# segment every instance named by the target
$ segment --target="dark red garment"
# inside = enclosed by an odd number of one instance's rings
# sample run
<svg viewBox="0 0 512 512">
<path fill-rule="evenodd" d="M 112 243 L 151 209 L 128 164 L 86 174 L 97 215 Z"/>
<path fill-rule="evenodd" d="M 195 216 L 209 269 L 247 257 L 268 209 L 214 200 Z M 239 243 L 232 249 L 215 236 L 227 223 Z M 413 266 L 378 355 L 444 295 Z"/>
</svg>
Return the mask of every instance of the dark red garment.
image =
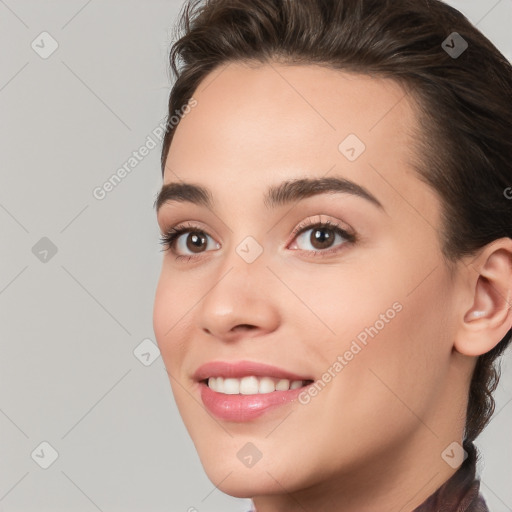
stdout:
<svg viewBox="0 0 512 512">
<path fill-rule="evenodd" d="M 466 459 L 454 475 L 439 488 L 418 507 L 412 512 L 489 512 L 484 499 L 479 493 L 480 481 L 475 478 L 476 473 L 477 451 L 473 443 L 465 443 L 464 448 L 468 454 Z M 257 512 L 254 508 L 250 512 Z"/>
</svg>

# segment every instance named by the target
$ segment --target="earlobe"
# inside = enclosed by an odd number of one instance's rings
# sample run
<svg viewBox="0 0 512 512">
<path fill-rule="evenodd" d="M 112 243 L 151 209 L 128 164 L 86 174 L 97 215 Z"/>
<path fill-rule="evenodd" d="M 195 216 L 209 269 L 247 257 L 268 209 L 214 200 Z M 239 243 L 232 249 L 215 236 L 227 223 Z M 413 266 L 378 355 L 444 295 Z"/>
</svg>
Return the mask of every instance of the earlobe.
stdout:
<svg viewBox="0 0 512 512">
<path fill-rule="evenodd" d="M 472 305 L 468 310 L 464 311 L 462 320 L 454 342 L 454 348 L 460 353 L 470 356 L 478 356 L 486 353 L 493 349 L 505 336 L 512 327 L 512 307 L 511 303 L 512 289 L 512 239 L 504 238 L 493 242 L 486 247 L 475 261 L 467 267 L 472 285 Z"/>
</svg>

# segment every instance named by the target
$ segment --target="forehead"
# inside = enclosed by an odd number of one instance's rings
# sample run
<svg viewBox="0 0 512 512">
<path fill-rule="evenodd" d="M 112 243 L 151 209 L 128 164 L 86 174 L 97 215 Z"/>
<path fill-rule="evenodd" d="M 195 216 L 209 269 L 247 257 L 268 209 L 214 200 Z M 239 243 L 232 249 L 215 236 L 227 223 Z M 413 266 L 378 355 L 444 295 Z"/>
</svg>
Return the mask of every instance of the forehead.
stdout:
<svg viewBox="0 0 512 512">
<path fill-rule="evenodd" d="M 196 104 L 180 121 L 169 150 L 163 183 L 185 180 L 204 184 L 214 192 L 241 187 L 264 191 L 268 185 L 295 177 L 341 175 L 384 197 L 383 201 L 398 203 L 404 199 L 414 203 L 426 202 L 426 210 L 431 209 L 431 193 L 412 171 L 411 161 L 416 157 L 412 142 L 419 125 L 413 99 L 395 80 L 347 72 L 317 65 L 292 65 L 273 62 L 265 63 L 237 62 L 223 65 L 206 76 L 193 94 Z"/>
<path fill-rule="evenodd" d="M 409 146 L 406 135 L 417 124 L 408 94 L 393 80 L 349 73 L 317 65 L 289 65 L 273 63 L 262 64 L 237 62 L 223 65 L 205 77 L 193 95 L 197 103 L 181 120 L 177 128 L 169 153 L 171 159 L 197 159 L 214 149 L 219 158 L 221 148 L 225 160 L 250 159 L 259 163 L 271 158 L 291 160 L 293 156 L 302 160 L 320 156 L 337 159 L 341 156 L 339 146 L 350 134 L 354 135 L 369 149 L 379 150 L 388 144 L 393 144 L 395 159 L 403 158 Z"/>
</svg>

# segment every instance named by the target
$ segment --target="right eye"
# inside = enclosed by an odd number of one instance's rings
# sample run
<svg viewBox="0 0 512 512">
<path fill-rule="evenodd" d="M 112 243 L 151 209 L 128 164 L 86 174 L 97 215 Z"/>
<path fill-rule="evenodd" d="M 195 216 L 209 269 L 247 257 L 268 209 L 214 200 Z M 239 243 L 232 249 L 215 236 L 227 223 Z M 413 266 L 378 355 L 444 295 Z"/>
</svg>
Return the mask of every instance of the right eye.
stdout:
<svg viewBox="0 0 512 512">
<path fill-rule="evenodd" d="M 191 224 L 181 224 L 167 231 L 161 235 L 160 239 L 165 251 L 169 250 L 176 255 L 176 259 L 187 258 L 188 260 L 206 251 L 211 245 L 215 249 L 220 248 L 220 244 L 214 241 L 213 238 L 200 228 Z M 213 242 L 209 245 L 209 239 Z"/>
</svg>

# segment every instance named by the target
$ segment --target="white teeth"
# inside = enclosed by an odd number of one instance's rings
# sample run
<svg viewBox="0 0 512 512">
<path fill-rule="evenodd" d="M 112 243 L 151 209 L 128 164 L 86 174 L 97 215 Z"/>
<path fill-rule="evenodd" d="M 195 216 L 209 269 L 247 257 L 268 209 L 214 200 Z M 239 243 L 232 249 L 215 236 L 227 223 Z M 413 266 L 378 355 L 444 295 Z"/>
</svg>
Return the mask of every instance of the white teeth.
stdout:
<svg viewBox="0 0 512 512">
<path fill-rule="evenodd" d="M 239 379 L 231 378 L 226 378 L 223 383 L 223 385 L 219 385 L 219 382 L 217 382 L 218 391 L 223 393 L 226 394 L 239 394 L 240 392 L 240 381 Z"/>
<path fill-rule="evenodd" d="M 276 389 L 276 387 L 273 379 L 268 377 L 264 377 L 260 379 L 259 383 L 259 387 L 257 391 L 260 394 L 264 394 L 274 392 Z"/>
<path fill-rule="evenodd" d="M 249 376 L 241 379 L 240 381 L 239 390 L 240 394 L 248 395 L 250 394 L 254 394 L 258 393 L 259 383 L 256 377 Z"/>
<path fill-rule="evenodd" d="M 246 395 L 261 394 L 265 394 L 277 391 L 286 391 L 296 389 L 302 387 L 306 381 L 299 380 L 295 381 L 291 381 L 287 379 L 274 379 L 270 377 L 263 377 L 247 376 L 240 379 L 236 378 L 210 377 L 208 380 L 208 386 L 214 391 L 225 394 L 241 394 Z"/>
<path fill-rule="evenodd" d="M 281 379 L 283 380 L 279 380 L 275 387 L 276 390 L 281 391 L 286 391 L 290 389 L 290 381 L 287 379 Z M 301 382 L 300 380 L 301 384 L 302 386 L 302 381 Z M 295 381 L 298 382 L 300 382 L 299 381 Z"/>
</svg>

